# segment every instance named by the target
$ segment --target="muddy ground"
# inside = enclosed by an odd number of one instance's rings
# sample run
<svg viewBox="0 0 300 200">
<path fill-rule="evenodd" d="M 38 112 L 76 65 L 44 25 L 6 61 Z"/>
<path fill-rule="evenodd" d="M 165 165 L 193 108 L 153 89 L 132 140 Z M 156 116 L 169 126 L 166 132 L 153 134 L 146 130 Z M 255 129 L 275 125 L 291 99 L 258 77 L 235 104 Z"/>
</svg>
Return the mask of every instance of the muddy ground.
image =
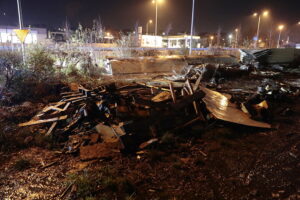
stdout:
<svg viewBox="0 0 300 200">
<path fill-rule="evenodd" d="M 16 134 L 24 134 L 25 136 L 18 138 L 19 143 L 12 148 L 6 147 L 0 153 L 0 199 L 34 199 L 38 200 L 61 199 L 191 199 L 216 200 L 259 199 L 263 200 L 272 199 L 300 199 L 300 97 L 296 95 L 287 100 L 273 103 L 271 124 L 274 128 L 270 130 L 257 129 L 218 121 L 213 123 L 204 130 L 202 125 L 198 124 L 180 131 L 165 134 L 158 144 L 152 146 L 140 154 L 117 154 L 108 159 L 96 160 L 82 162 L 77 154 L 61 154 L 61 145 L 39 139 L 39 130 L 34 128 L 15 128 L 20 119 L 30 119 L 42 105 L 32 104 L 25 113 L 16 108 L 12 112 L 10 108 L 2 108 L 2 112 L 1 127 L 2 134 L 9 132 Z M 236 99 L 246 98 L 255 92 L 262 81 L 264 77 L 251 76 L 228 81 L 218 86 L 218 90 L 231 94 Z M 291 75 L 282 75 L 273 79 L 292 83 L 299 86 L 299 80 L 297 76 Z M 229 91 L 231 89 L 243 89 L 243 94 Z M 11 117 L 15 114 L 21 116 Z"/>
</svg>

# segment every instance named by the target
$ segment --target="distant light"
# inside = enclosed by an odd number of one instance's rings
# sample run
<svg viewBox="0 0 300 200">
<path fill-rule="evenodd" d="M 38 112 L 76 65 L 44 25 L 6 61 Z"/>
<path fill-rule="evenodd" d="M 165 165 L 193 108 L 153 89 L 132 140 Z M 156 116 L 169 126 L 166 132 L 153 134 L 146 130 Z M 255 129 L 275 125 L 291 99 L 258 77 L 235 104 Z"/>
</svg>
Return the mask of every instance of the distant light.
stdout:
<svg viewBox="0 0 300 200">
<path fill-rule="evenodd" d="M 229 39 L 232 39 L 233 35 L 231 34 L 229 34 L 228 38 L 229 36 Z"/>
<path fill-rule="evenodd" d="M 284 29 L 284 25 L 279 25 L 278 27 L 278 31 L 279 29 L 280 31 Z"/>
<path fill-rule="evenodd" d="M 254 13 L 253 16 L 255 17 L 259 14 L 256 13 Z"/>
<path fill-rule="evenodd" d="M 298 25 L 300 25 L 300 21 L 299 20 Z"/>
<path fill-rule="evenodd" d="M 269 15 L 269 11 L 264 11 L 263 14 L 264 18 L 265 17 Z"/>
<path fill-rule="evenodd" d="M 109 36 L 110 36 L 110 32 L 107 32 L 106 35 Z"/>
<path fill-rule="evenodd" d="M 167 34 L 164 32 L 161 34 L 165 36 Z"/>
<path fill-rule="evenodd" d="M 213 40 L 214 38 L 214 36 L 211 36 L 210 39 Z"/>
<path fill-rule="evenodd" d="M 236 32 L 238 32 L 240 30 L 236 28 L 235 31 Z"/>
<path fill-rule="evenodd" d="M 257 41 L 260 43 L 263 41 L 260 39 Z"/>
<path fill-rule="evenodd" d="M 153 20 L 150 19 L 149 22 L 151 25 L 153 22 Z"/>
<path fill-rule="evenodd" d="M 155 4 L 156 2 L 159 3 L 163 3 L 165 1 L 163 0 L 152 0 L 152 3 Z"/>
</svg>

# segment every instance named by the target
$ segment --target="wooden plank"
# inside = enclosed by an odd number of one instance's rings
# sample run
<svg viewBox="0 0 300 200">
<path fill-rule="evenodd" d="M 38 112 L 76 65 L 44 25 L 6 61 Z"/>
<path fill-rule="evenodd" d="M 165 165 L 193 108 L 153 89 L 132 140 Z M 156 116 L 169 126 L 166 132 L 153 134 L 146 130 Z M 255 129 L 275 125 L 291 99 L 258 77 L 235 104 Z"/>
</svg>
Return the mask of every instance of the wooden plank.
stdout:
<svg viewBox="0 0 300 200">
<path fill-rule="evenodd" d="M 56 126 L 57 125 L 57 121 L 53 123 L 52 124 L 48 131 L 45 135 L 48 136 L 50 135 Z"/>
<path fill-rule="evenodd" d="M 174 103 L 176 103 L 176 96 L 174 90 L 174 88 L 172 82 L 169 83 L 169 84 L 172 98 Z"/>
<path fill-rule="evenodd" d="M 19 124 L 18 126 L 21 127 L 33 125 L 46 123 L 58 121 L 67 119 L 68 116 L 66 115 L 63 116 L 54 118 L 41 120 L 34 120 L 24 123 Z"/>
<path fill-rule="evenodd" d="M 83 97 L 76 97 L 68 99 L 63 100 L 66 102 L 72 102 L 78 100 L 86 99 L 88 97 L 84 96 L 81 96 Z"/>
<path fill-rule="evenodd" d="M 197 80 L 194 86 L 193 87 L 193 91 L 196 91 L 198 89 L 201 82 L 201 80 L 202 76 L 200 75 Z"/>
<path fill-rule="evenodd" d="M 80 93 L 75 93 L 73 94 L 62 96 L 62 98 L 66 98 L 75 97 L 81 96 L 84 94 Z"/>
</svg>

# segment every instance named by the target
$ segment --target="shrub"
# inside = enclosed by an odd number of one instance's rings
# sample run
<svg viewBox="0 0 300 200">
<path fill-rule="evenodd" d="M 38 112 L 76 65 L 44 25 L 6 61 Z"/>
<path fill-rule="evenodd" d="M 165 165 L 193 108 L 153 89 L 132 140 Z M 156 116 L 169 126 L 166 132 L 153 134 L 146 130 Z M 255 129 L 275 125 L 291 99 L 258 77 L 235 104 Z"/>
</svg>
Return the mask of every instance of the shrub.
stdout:
<svg viewBox="0 0 300 200">
<path fill-rule="evenodd" d="M 0 78 L 4 79 L 4 83 L 3 86 L 7 88 L 10 88 L 15 78 L 18 71 L 19 70 L 22 68 L 22 57 L 20 53 L 19 52 L 5 51 L 0 51 Z"/>
<path fill-rule="evenodd" d="M 38 80 L 45 80 L 53 76 L 55 71 L 54 64 L 54 60 L 50 52 L 45 48 L 41 46 L 34 46 L 31 50 L 30 48 L 29 54 L 27 59 L 27 63 L 29 67 L 29 68 L 35 75 Z"/>
</svg>

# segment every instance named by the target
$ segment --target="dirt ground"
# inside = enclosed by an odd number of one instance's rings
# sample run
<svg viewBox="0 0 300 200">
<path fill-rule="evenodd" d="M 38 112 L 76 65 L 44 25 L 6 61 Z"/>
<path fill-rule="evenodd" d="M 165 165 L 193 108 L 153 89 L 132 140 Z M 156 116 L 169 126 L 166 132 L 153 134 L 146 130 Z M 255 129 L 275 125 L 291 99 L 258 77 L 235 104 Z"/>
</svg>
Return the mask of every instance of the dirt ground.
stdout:
<svg viewBox="0 0 300 200">
<path fill-rule="evenodd" d="M 272 113 L 273 118 L 271 122 L 273 129 L 267 130 L 246 127 L 218 121 L 213 123 L 204 130 L 200 124 L 172 133 L 166 133 L 159 143 L 138 154 L 117 154 L 109 159 L 94 160 L 85 162 L 80 161 L 79 156 L 71 154 L 61 154 L 59 148 L 50 148 L 42 142 L 41 145 L 29 145 L 18 150 L 6 152 L 0 152 L 0 199 L 6 200 L 33 199 L 39 200 L 62 199 L 187 199 L 220 200 L 255 199 L 259 200 L 278 199 L 296 200 L 300 198 L 300 111 L 299 96 L 293 96 L 287 101 L 273 102 Z M 235 98 L 246 98 L 250 96 L 249 92 L 254 92 L 261 83 L 263 78 L 249 77 L 228 81 L 219 85 L 218 90 L 231 94 Z M 283 76 L 275 79 L 280 81 L 292 83 L 298 85 L 298 76 Z M 8 122 L 2 119 L 1 130 L 12 128 L 18 119 Z M 31 161 L 28 165 L 20 170 L 17 165 L 23 160 Z M 230 89 L 242 89 L 247 92 L 242 95 L 235 92 L 228 92 Z M 27 128 L 28 133 L 38 134 L 38 130 Z M 11 131 L 17 131 L 15 127 Z M 289 112 L 285 112 L 288 108 Z M 66 191 L 66 195 L 62 195 Z"/>
</svg>

